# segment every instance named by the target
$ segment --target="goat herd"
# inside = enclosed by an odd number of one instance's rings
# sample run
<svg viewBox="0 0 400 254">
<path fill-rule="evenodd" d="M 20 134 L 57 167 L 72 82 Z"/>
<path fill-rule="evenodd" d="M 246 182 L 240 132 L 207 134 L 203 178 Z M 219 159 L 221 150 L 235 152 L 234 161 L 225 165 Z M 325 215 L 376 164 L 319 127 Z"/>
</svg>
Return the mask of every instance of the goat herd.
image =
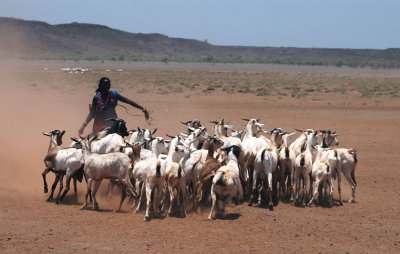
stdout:
<svg viewBox="0 0 400 254">
<path fill-rule="evenodd" d="M 58 182 L 60 187 L 55 203 L 61 202 L 69 190 L 72 178 L 76 196 L 76 182 L 86 178 L 87 189 L 82 209 L 86 209 L 88 196 L 92 202 L 94 210 L 99 210 L 96 194 L 103 179 L 110 179 L 109 188 L 110 194 L 114 185 L 120 186 L 122 190 L 119 211 L 128 193 L 134 201 L 132 207 L 136 206 L 135 213 L 141 210 L 142 201 L 146 201 L 145 221 L 150 220 L 150 208 L 156 216 L 168 209 L 167 216 L 175 215 L 186 216 L 187 206 L 194 210 L 211 203 L 211 209 L 208 218 L 218 217 L 225 218 L 225 204 L 230 201 L 237 203 L 248 201 L 250 206 L 267 204 L 270 210 L 280 201 L 291 202 L 299 206 L 311 206 L 317 195 L 319 204 L 333 205 L 333 179 L 337 178 L 339 201 L 342 206 L 341 187 L 341 172 L 345 177 L 353 190 L 349 202 L 354 202 L 356 185 L 355 170 L 357 162 L 356 149 L 328 148 L 338 144 L 336 133 L 329 130 L 297 130 L 292 133 L 283 132 L 279 127 L 269 131 L 262 130 L 263 125 L 256 119 L 244 119 L 247 123 L 244 131 L 234 131 L 230 125 L 225 125 L 224 120 L 212 121 L 214 134 L 210 136 L 198 120 L 185 122 L 187 132 L 174 136 L 167 135 L 169 140 L 153 136 L 157 129 L 151 131 L 147 129 L 128 130 L 124 121 L 120 119 L 111 127 L 103 129 L 95 137 L 75 138 L 68 148 L 61 147 L 63 132 L 56 130 L 43 134 L 50 137 L 50 144 L 44 160 L 46 168 L 42 174 L 44 183 L 44 193 L 48 192 L 46 174 L 51 171 L 56 175 L 48 201 L 53 200 L 53 194 Z M 66 178 L 65 189 L 61 196 L 64 175 Z M 291 143 L 296 133 L 301 134 Z M 123 138 L 130 135 L 129 142 Z M 318 146 L 318 137 L 322 138 Z"/>
</svg>

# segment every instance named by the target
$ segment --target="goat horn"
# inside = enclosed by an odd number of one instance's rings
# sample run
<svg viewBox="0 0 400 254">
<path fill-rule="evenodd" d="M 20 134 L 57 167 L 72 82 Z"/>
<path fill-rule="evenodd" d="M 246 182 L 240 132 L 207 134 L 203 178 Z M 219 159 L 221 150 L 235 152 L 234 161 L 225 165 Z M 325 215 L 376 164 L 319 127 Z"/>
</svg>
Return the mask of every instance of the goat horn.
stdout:
<svg viewBox="0 0 400 254">
<path fill-rule="evenodd" d="M 174 138 L 176 137 L 174 136 L 172 136 L 168 134 L 166 134 L 166 136 L 173 139 Z"/>
<path fill-rule="evenodd" d="M 43 131 L 43 135 L 47 136 L 51 136 L 50 135 L 49 133 L 44 133 Z"/>
<path fill-rule="evenodd" d="M 248 119 L 241 119 L 248 122 L 249 121 L 251 120 Z"/>
<path fill-rule="evenodd" d="M 261 119 L 256 119 L 257 122 L 261 121 L 259 120 Z"/>
<path fill-rule="evenodd" d="M 218 121 L 209 121 L 209 123 L 219 124 L 218 123 Z"/>
<path fill-rule="evenodd" d="M 73 137 L 71 137 L 71 140 L 75 142 L 79 143 L 81 142 L 77 139 Z"/>
<path fill-rule="evenodd" d="M 296 131 L 301 132 L 305 132 L 303 130 L 297 129 L 295 128 Z"/>
</svg>

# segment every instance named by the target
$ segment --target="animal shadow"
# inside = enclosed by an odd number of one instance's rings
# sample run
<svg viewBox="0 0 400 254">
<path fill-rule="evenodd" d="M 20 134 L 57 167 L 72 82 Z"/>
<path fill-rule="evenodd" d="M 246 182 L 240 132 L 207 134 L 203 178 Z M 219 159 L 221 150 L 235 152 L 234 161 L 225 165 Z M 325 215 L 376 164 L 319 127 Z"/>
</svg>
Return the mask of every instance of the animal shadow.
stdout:
<svg viewBox="0 0 400 254">
<path fill-rule="evenodd" d="M 241 216 L 241 214 L 237 213 L 228 213 L 230 214 L 226 214 L 224 218 L 219 218 L 217 219 L 226 220 L 236 220 L 240 218 Z"/>
</svg>

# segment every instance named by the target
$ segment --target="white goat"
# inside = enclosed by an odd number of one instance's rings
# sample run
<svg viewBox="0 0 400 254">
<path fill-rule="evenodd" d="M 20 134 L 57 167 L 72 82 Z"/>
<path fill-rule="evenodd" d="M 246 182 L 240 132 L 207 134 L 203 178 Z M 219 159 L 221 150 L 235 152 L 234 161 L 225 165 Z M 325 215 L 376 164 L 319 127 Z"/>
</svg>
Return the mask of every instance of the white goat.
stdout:
<svg viewBox="0 0 400 254">
<path fill-rule="evenodd" d="M 290 147 L 291 142 L 291 138 L 296 132 L 291 133 L 284 133 L 282 136 L 283 145 L 281 147 L 279 151 L 278 161 L 280 172 L 279 187 L 280 193 L 280 197 L 286 196 L 286 200 L 290 202 L 293 192 L 293 184 L 292 180 L 294 179 L 294 165 L 296 157 L 294 152 Z"/>
<path fill-rule="evenodd" d="M 357 151 L 355 148 L 349 149 L 343 148 L 339 148 L 337 149 L 336 149 L 340 157 L 341 163 L 341 170 L 343 174 L 349 183 L 352 189 L 352 191 L 351 198 L 347 201 L 350 203 L 355 202 L 355 191 L 357 184 L 355 177 L 355 169 L 358 161 L 357 156 Z"/>
<path fill-rule="evenodd" d="M 245 183 L 245 195 L 247 195 L 251 192 L 253 177 L 250 177 L 253 175 L 254 165 L 255 158 L 259 150 L 270 147 L 270 140 L 263 136 L 258 137 L 257 134 L 261 129 L 264 124 L 258 123 L 258 119 L 241 119 L 248 122 L 246 126 L 245 133 L 244 137 L 241 143 L 241 147 L 242 151 L 241 155 L 239 159 L 239 164 L 241 169 L 240 176 L 243 183 Z M 223 148 L 227 147 L 224 144 L 222 147 Z"/>
<path fill-rule="evenodd" d="M 306 141 L 304 145 L 305 147 L 305 151 L 301 153 L 296 157 L 295 162 L 295 167 L 296 189 L 296 193 L 295 202 L 297 202 L 299 198 L 300 188 L 300 178 L 303 182 L 303 195 L 302 206 L 305 207 L 305 201 L 308 196 L 307 190 L 306 190 L 311 172 L 312 172 L 313 158 L 313 153 L 312 149 L 317 143 L 317 133 L 311 132 L 304 132 L 303 135 L 306 136 Z"/>
<path fill-rule="evenodd" d="M 87 178 L 87 191 L 85 195 L 85 201 L 81 209 L 87 209 L 87 197 L 91 192 L 94 203 L 94 210 L 98 210 L 99 208 L 96 198 L 96 194 L 101 183 L 102 179 L 109 179 L 114 180 L 118 179 L 125 189 L 122 194 L 118 211 L 120 211 L 123 202 L 125 198 L 125 191 L 132 196 L 136 195 L 130 180 L 131 159 L 125 154 L 120 152 L 116 152 L 105 154 L 92 153 L 90 150 L 90 141 L 87 139 L 82 139 L 81 143 L 83 152 L 83 157 L 85 162 L 84 171 Z M 93 193 L 91 190 L 93 181 L 94 181 Z"/>
<path fill-rule="evenodd" d="M 277 149 L 274 147 L 265 148 L 260 150 L 257 154 L 255 159 L 254 166 L 253 180 L 252 193 L 249 205 L 251 206 L 253 201 L 258 198 L 257 185 L 259 179 L 263 180 L 264 186 L 266 185 L 269 198 L 269 209 L 273 211 L 273 191 L 275 196 L 276 192 L 276 179 L 278 159 Z"/>
<path fill-rule="evenodd" d="M 181 196 L 183 212 L 183 216 L 186 216 L 186 201 L 185 203 L 186 195 L 185 182 L 184 173 L 182 169 L 182 165 L 178 163 L 185 155 L 183 146 L 178 145 L 180 141 L 180 136 L 172 137 L 170 142 L 170 146 L 167 158 L 163 162 L 163 167 L 165 170 L 165 178 L 167 189 L 164 196 L 163 207 L 166 205 L 168 197 L 169 197 L 170 206 L 167 214 L 169 217 L 172 213 L 172 210 L 175 200 L 179 201 Z M 175 196 L 175 189 L 177 194 Z"/>
<path fill-rule="evenodd" d="M 311 176 L 310 181 L 310 193 L 312 196 L 308 204 L 309 207 L 311 205 L 318 192 L 321 187 L 322 189 L 322 184 L 326 183 L 329 187 L 328 206 L 331 207 L 333 203 L 333 191 L 332 172 L 336 172 L 338 171 L 337 167 L 340 167 L 340 160 L 338 154 L 336 150 L 329 150 L 325 148 L 318 148 L 318 154 L 313 164 Z M 312 193 L 313 182 L 315 181 L 314 190 Z M 320 194 L 320 201 L 321 199 L 321 193 Z M 340 168 L 339 171 L 340 174 Z"/>
<path fill-rule="evenodd" d="M 213 121 L 209 122 L 215 124 L 213 128 L 215 137 L 220 140 L 224 143 L 224 147 L 229 147 L 234 145 L 239 146 L 240 146 L 241 142 L 241 135 L 243 131 L 236 132 L 236 136 L 232 135 L 233 136 L 228 136 L 228 129 L 232 129 L 232 125 L 227 125 L 224 123 L 224 119 L 220 120 L 222 121 Z"/>
<path fill-rule="evenodd" d="M 149 221 L 150 219 L 149 211 L 151 203 L 151 196 L 153 191 L 156 190 L 158 192 L 153 194 L 154 198 L 153 202 L 154 212 L 159 214 L 159 204 L 161 195 L 163 190 L 165 173 L 162 174 L 161 169 L 161 165 L 162 161 L 158 157 L 160 153 L 167 149 L 166 143 L 164 141 L 162 137 L 156 137 L 152 142 L 152 147 L 151 156 L 147 157 L 146 159 L 142 159 L 135 164 L 132 173 L 132 177 L 135 181 L 137 190 L 142 182 L 142 186 L 137 207 L 135 212 L 138 212 L 140 209 L 142 199 L 145 194 L 147 207 L 146 205 L 145 221 Z M 135 205 L 133 203 L 132 207 Z"/>
</svg>

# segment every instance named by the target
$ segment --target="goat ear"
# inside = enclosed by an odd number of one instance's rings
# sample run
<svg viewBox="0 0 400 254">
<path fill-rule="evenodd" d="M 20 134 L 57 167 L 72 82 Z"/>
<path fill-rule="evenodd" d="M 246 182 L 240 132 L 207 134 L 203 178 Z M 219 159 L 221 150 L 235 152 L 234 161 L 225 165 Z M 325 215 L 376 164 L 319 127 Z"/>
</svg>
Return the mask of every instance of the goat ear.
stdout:
<svg viewBox="0 0 400 254">
<path fill-rule="evenodd" d="M 257 122 L 261 121 L 259 120 L 261 119 L 256 119 Z"/>
<path fill-rule="evenodd" d="M 51 136 L 52 135 L 48 133 L 44 133 L 43 131 L 43 135 L 47 136 Z"/>
<path fill-rule="evenodd" d="M 183 133 L 180 133 L 180 135 L 186 138 L 188 137 L 188 135 Z"/>
<path fill-rule="evenodd" d="M 228 129 L 232 129 L 233 127 L 233 125 L 223 125 L 224 128 Z"/>
<path fill-rule="evenodd" d="M 139 126 L 137 128 L 138 132 L 141 132 L 141 130 Z"/>
<path fill-rule="evenodd" d="M 258 121 L 255 125 L 258 127 L 260 127 L 260 128 L 264 126 L 266 124 L 258 123 Z"/>
<path fill-rule="evenodd" d="M 209 121 L 209 123 L 218 124 L 218 121 Z"/>
</svg>

